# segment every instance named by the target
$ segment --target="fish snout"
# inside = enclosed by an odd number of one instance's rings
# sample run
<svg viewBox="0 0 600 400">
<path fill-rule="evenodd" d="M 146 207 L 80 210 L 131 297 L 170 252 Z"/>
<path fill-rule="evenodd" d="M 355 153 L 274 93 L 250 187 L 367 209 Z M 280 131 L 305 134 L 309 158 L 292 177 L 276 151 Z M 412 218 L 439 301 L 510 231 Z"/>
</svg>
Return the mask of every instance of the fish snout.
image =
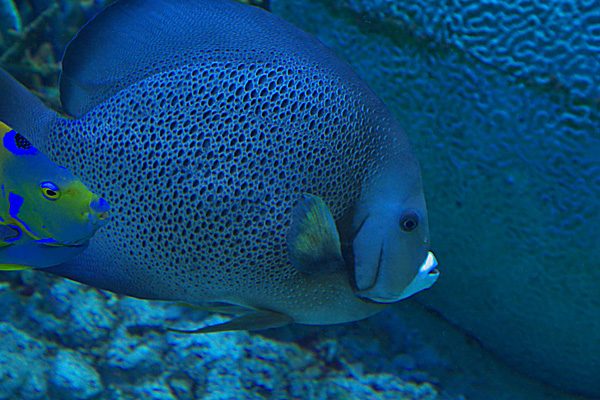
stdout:
<svg viewBox="0 0 600 400">
<path fill-rule="evenodd" d="M 417 275 L 406 289 L 402 293 L 399 300 L 405 299 L 417 293 L 430 288 L 437 280 L 439 276 L 439 272 L 437 268 L 438 264 L 437 260 L 432 252 L 428 252 L 426 259 L 421 266 Z"/>
<path fill-rule="evenodd" d="M 89 222 L 93 225 L 103 226 L 109 222 L 110 218 L 110 206 L 107 201 L 103 198 L 97 195 L 93 195 L 88 208 L 88 213 L 87 217 Z"/>
<path fill-rule="evenodd" d="M 430 288 L 437 280 L 439 276 L 439 272 L 437 268 L 438 264 L 437 260 L 432 252 L 428 252 L 425 260 L 420 267 L 417 274 L 411 282 L 404 289 L 399 295 L 389 295 L 372 292 L 372 289 L 363 290 L 355 293 L 360 297 L 370 300 L 377 303 L 393 303 L 407 298 L 417 293 Z"/>
</svg>

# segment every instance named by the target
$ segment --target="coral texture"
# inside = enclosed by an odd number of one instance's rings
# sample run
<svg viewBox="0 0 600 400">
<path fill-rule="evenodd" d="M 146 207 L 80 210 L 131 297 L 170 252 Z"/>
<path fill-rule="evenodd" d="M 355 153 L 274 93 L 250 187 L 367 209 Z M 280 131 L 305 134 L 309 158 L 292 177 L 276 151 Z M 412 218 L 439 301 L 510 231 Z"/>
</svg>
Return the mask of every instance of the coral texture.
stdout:
<svg viewBox="0 0 600 400">
<path fill-rule="evenodd" d="M 597 130 L 600 114 L 598 106 L 600 21 L 594 2 L 488 1 L 419 2 L 359 1 L 314 2 L 310 13 L 300 12 L 300 3 L 275 1 L 272 10 L 314 34 L 341 55 L 378 92 L 408 132 L 420 158 L 429 210 L 433 251 L 439 259 L 442 278 L 432 289 L 418 297 L 479 340 L 482 344 L 517 369 L 559 388 L 600 397 L 600 365 L 596 356 L 600 351 L 600 304 L 597 300 L 600 248 L 598 199 L 600 195 L 600 139 Z M 333 13 L 346 17 L 332 26 Z"/>
</svg>

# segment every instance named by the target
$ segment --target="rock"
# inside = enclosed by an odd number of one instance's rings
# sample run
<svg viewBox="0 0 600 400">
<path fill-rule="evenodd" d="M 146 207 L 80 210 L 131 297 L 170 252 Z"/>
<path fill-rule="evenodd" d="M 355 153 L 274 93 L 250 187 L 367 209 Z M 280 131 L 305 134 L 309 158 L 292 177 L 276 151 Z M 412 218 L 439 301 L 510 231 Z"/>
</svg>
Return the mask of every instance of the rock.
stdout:
<svg viewBox="0 0 600 400">
<path fill-rule="evenodd" d="M 52 370 L 52 374 L 50 377 L 51 391 L 56 398 L 67 400 L 84 400 L 92 398 L 103 391 L 103 386 L 100 376 L 96 370 L 85 360 L 81 354 L 65 349 L 61 349 L 57 355 Z"/>
</svg>

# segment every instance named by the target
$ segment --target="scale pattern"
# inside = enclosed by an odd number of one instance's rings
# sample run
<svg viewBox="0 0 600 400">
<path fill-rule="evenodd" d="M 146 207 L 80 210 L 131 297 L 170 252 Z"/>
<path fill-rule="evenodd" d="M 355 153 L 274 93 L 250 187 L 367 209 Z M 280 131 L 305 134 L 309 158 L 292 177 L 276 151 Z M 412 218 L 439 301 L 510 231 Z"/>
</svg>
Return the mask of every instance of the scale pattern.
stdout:
<svg viewBox="0 0 600 400">
<path fill-rule="evenodd" d="M 52 132 L 50 153 L 60 155 L 59 160 L 88 182 L 94 183 L 112 205 L 115 217 L 105 232 L 109 237 L 110 248 L 126 252 L 137 268 L 147 268 L 157 273 L 161 281 L 169 281 L 183 293 L 205 298 L 215 294 L 242 296 L 244 291 L 292 291 L 287 280 L 296 272 L 287 260 L 285 241 L 292 208 L 302 192 L 312 193 L 324 199 L 336 219 L 348 211 L 359 195 L 362 186 L 382 165 L 380 154 L 392 146 L 386 142 L 389 116 L 379 108 L 367 107 L 372 97 L 334 76 L 322 72 L 317 66 L 301 64 L 281 56 L 264 55 L 236 60 L 234 54 L 206 55 L 194 64 L 159 73 L 135 84 L 95 109 L 79 122 L 65 120 Z"/>
</svg>

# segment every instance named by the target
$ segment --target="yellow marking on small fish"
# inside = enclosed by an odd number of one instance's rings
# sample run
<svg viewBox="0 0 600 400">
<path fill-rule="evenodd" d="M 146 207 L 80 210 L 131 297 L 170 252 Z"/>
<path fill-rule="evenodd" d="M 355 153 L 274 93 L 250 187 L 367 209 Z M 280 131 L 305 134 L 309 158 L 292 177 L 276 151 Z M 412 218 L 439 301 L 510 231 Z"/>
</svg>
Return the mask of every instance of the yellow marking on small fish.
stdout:
<svg viewBox="0 0 600 400">
<path fill-rule="evenodd" d="M 14 264 L 0 264 L 0 270 L 5 271 L 17 271 L 31 269 L 34 267 Z"/>
</svg>

